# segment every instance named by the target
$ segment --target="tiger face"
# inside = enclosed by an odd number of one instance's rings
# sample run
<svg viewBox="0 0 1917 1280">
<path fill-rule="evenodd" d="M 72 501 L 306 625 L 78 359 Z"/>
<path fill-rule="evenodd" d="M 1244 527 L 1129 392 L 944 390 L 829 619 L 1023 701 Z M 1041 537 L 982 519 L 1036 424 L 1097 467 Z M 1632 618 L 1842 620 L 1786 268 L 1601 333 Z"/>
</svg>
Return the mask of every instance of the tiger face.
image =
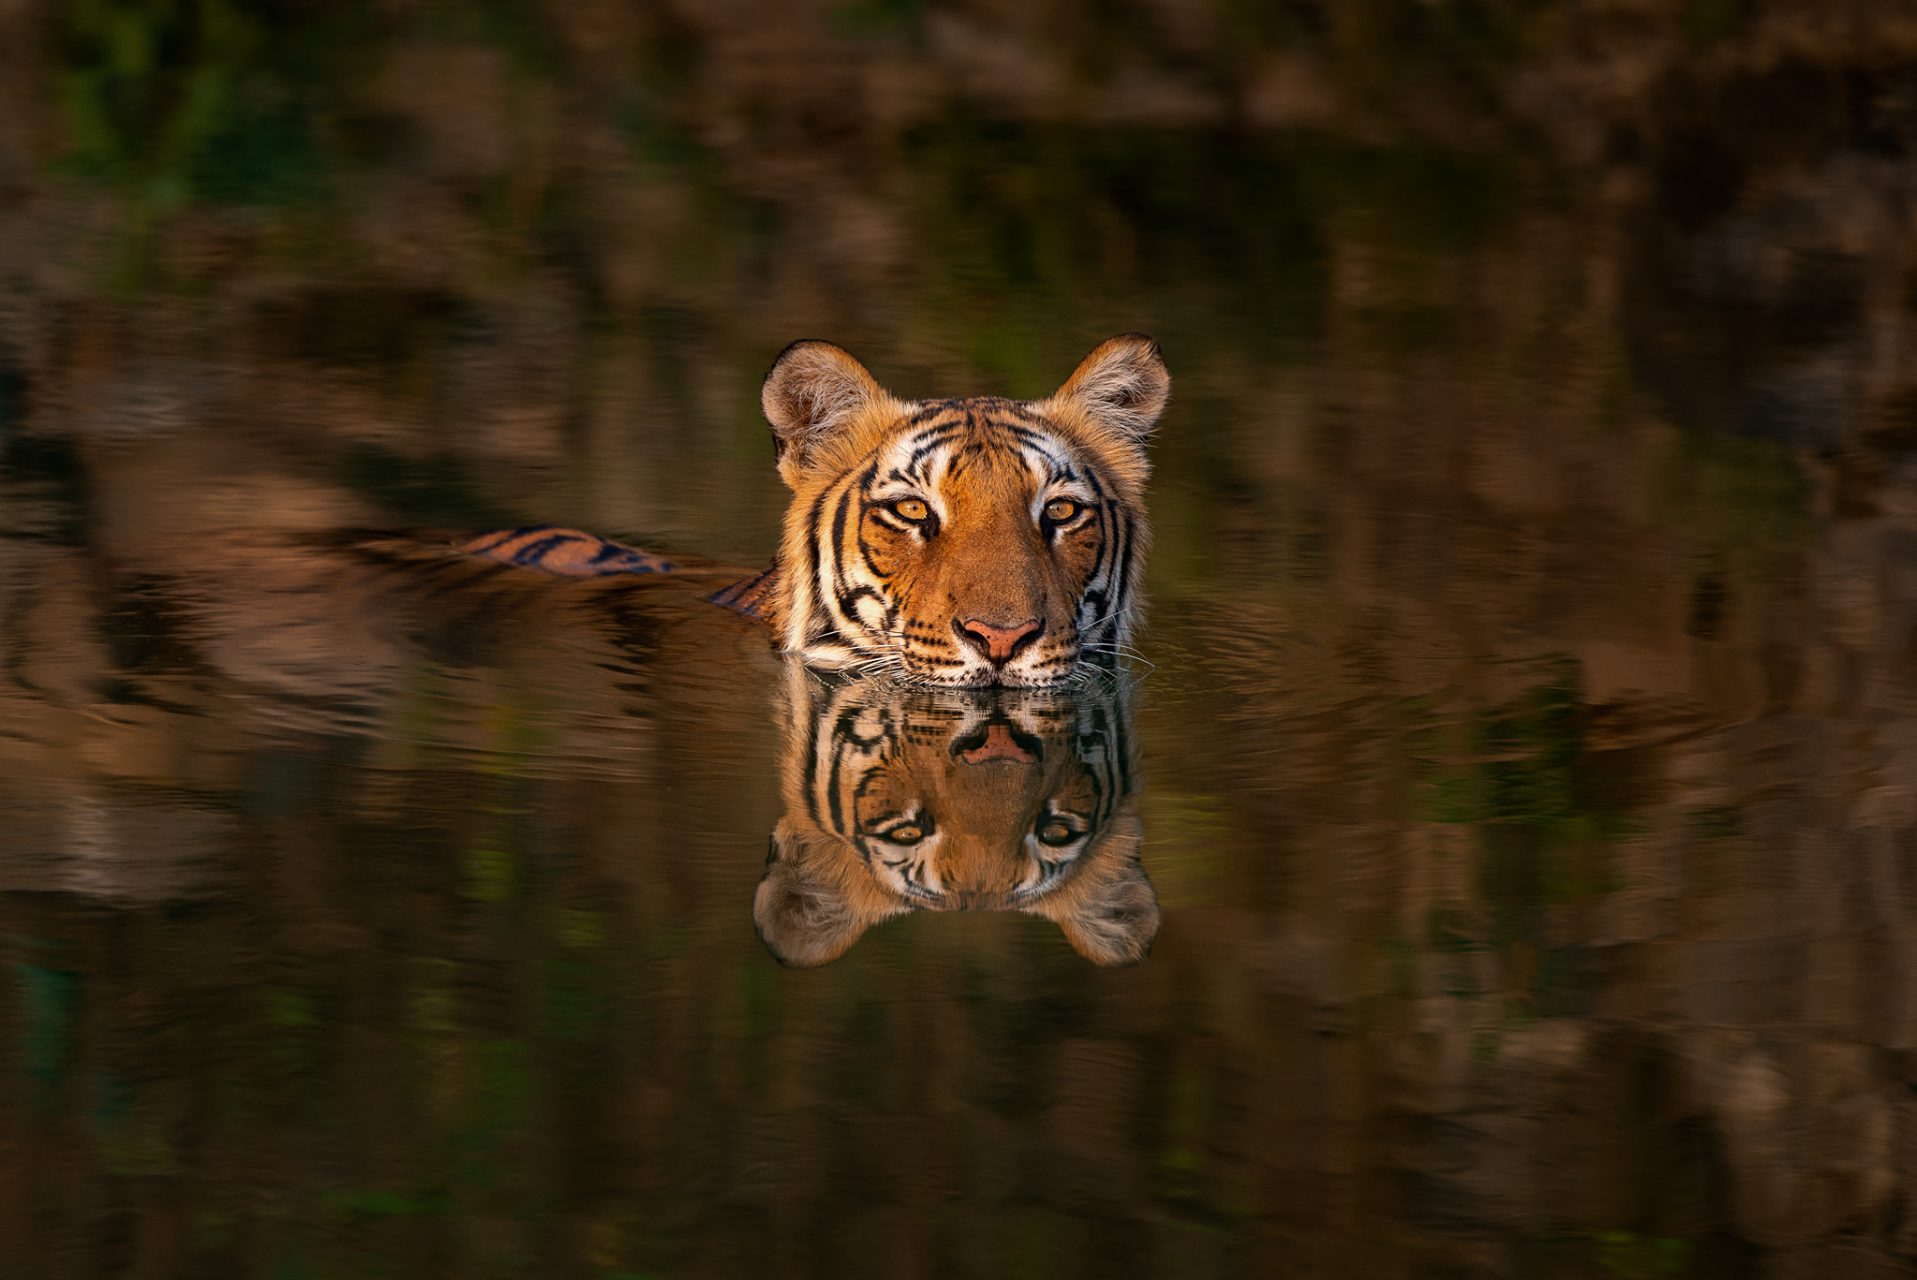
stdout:
<svg viewBox="0 0 1917 1280">
<path fill-rule="evenodd" d="M 921 685 L 1042 687 L 1068 681 L 1084 662 L 1109 663 L 1125 643 L 1136 612 L 1137 588 L 1149 539 L 1141 494 L 1148 468 L 1143 446 L 1169 395 L 1169 379 L 1154 341 L 1128 334 L 1100 345 L 1052 397 L 1037 402 L 987 398 L 901 402 L 883 390 L 851 355 L 828 343 L 806 340 L 786 349 L 767 376 L 761 399 L 778 447 L 781 475 L 793 491 L 770 615 L 785 648 L 816 668 L 882 671 Z"/>
<path fill-rule="evenodd" d="M 1078 952 L 1102 966 L 1136 963 L 1147 953 L 1160 921 L 1156 897 L 1137 857 L 1141 828 L 1131 792 L 1132 765 L 1122 699 L 1110 688 L 1091 693 L 951 693 L 869 681 L 839 681 L 831 688 L 800 672 L 791 679 L 784 777 L 786 812 L 774 831 L 769 865 L 755 895 L 754 918 L 769 950 L 785 965 L 808 968 L 835 959 L 874 923 L 910 911 L 1014 910 L 1053 919 Z"/>
</svg>

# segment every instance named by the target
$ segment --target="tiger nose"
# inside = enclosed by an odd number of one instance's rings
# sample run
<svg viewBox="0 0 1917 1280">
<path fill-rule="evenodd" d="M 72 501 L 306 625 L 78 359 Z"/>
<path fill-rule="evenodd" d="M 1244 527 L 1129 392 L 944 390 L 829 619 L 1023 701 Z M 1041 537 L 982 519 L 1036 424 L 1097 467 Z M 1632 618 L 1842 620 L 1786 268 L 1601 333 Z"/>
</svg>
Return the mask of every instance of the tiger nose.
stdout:
<svg viewBox="0 0 1917 1280">
<path fill-rule="evenodd" d="M 1041 625 L 1038 619 L 1003 625 L 970 618 L 959 625 L 959 631 L 963 640 L 986 656 L 995 664 L 1001 665 L 1037 636 Z"/>
</svg>

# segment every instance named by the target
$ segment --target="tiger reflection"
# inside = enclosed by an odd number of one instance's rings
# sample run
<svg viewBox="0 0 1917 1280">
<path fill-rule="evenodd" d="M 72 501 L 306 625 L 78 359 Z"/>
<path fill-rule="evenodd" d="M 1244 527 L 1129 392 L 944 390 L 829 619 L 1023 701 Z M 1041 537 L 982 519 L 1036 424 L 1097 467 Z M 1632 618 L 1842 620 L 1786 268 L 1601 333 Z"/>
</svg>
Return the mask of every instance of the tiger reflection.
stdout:
<svg viewBox="0 0 1917 1280">
<path fill-rule="evenodd" d="M 1155 893 L 1138 859 L 1141 826 L 1132 792 L 1132 762 L 1122 698 L 1114 691 L 1055 693 L 933 691 L 869 681 L 824 682 L 795 668 L 789 679 L 783 785 L 786 811 L 773 833 L 768 868 L 755 894 L 754 919 L 770 953 L 789 967 L 815 967 L 841 956 L 872 924 L 911 911 L 1018 911 L 1051 919 L 1079 953 L 1100 966 L 1132 965 L 1146 957 L 1161 919 Z"/>
</svg>

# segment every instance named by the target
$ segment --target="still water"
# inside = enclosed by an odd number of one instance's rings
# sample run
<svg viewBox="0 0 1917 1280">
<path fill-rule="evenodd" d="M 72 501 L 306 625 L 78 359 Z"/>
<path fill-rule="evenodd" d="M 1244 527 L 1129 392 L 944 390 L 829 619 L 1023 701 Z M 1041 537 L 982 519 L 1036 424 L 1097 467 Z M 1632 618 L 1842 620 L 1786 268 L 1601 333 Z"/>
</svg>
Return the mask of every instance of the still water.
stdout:
<svg viewBox="0 0 1917 1280">
<path fill-rule="evenodd" d="M 1811 1277 L 1905 1275 L 1917 1253 L 1917 222 L 1917 34 L 1867 5 L 1395 6 L 848 4 L 16 2 L 0 6 L 0 1147 L 0 1271 L 37 1277 Z M 691 577 L 601 584 L 435 575 L 408 558 L 423 534 L 552 521 L 742 571 L 767 563 L 784 504 L 756 394 L 772 355 L 801 336 L 844 344 L 900 395 L 1048 394 L 1097 341 L 1130 330 L 1159 338 L 1175 382 L 1154 450 L 1149 620 L 1119 677 L 1058 695 L 935 695 L 796 673 Z M 914 912 L 854 848 L 866 803 L 1026 857 Z"/>
</svg>

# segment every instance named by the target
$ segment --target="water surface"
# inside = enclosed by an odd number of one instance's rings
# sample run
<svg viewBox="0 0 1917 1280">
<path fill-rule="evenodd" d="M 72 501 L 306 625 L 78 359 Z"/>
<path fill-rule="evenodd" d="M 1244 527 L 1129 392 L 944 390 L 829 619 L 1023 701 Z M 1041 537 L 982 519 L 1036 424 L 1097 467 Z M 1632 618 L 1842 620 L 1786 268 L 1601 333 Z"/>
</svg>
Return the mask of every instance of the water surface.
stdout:
<svg viewBox="0 0 1917 1280">
<path fill-rule="evenodd" d="M 1910 1270 L 1917 987 L 1917 376 L 1912 347 L 1913 35 L 1865 6 L 1683 5 L 1541 11 L 1488 3 L 1355 7 L 858 5 L 57 5 L 0 11 L 0 947 L 5 953 L 0 1239 L 35 1277 L 1869 1276 Z M 939 698 L 808 681 L 688 582 L 441 581 L 406 557 L 426 534 L 553 521 L 747 569 L 767 561 L 784 507 L 756 389 L 774 354 L 800 336 L 841 342 L 900 395 L 1047 394 L 1098 340 L 1128 330 L 1158 337 L 1175 381 L 1154 453 L 1149 622 L 1123 677 L 1047 699 Z M 902 854 L 884 882 L 837 881 L 836 933 L 778 914 L 781 865 L 834 868 L 910 819 L 986 852 L 933 902 Z M 883 802 L 831 817 L 832 785 L 890 750 Z M 394 533 L 385 559 L 342 549 Z"/>
</svg>

